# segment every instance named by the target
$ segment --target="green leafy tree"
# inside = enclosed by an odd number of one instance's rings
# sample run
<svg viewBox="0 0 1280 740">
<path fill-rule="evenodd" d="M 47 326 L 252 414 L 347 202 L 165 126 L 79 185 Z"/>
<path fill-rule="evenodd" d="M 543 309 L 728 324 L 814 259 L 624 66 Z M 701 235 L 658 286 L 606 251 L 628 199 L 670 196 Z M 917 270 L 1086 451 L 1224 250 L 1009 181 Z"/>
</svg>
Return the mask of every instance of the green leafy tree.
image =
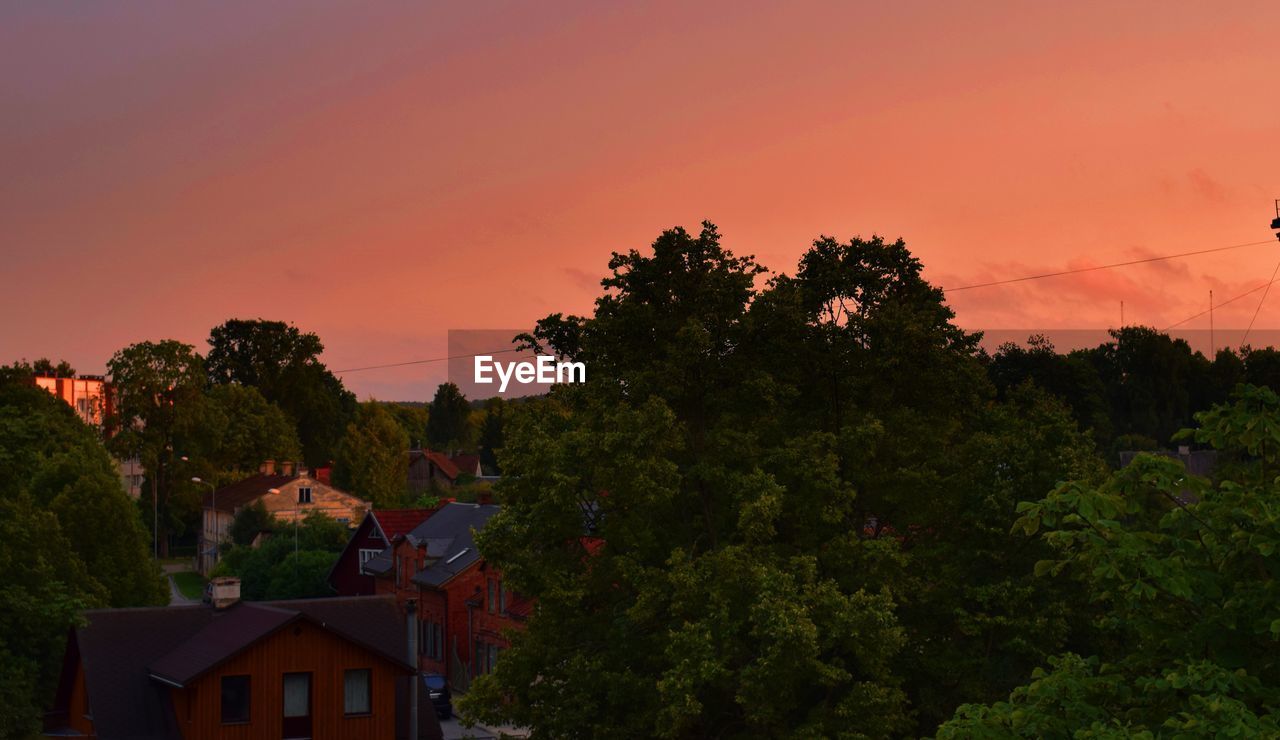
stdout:
<svg viewBox="0 0 1280 740">
<path fill-rule="evenodd" d="M 305 460 L 312 465 L 319 465 L 333 459 L 344 429 L 356 410 L 356 399 L 318 359 L 324 348 L 318 336 L 279 321 L 232 319 L 212 329 L 209 337 L 208 376 L 212 383 L 222 385 L 236 383 L 257 388 L 267 400 L 277 405 L 294 420 Z"/>
<path fill-rule="evenodd" d="M 442 383 L 437 389 L 430 406 L 426 430 L 429 444 L 435 449 L 446 450 L 452 447 L 465 446 L 467 442 L 468 420 L 471 411 L 470 404 L 454 383 Z"/>
<path fill-rule="evenodd" d="M 275 521 L 272 534 L 257 546 L 236 544 L 225 553 L 215 571 L 215 575 L 233 575 L 241 578 L 242 597 L 252 601 L 291 598 L 309 598 L 333 595 L 327 580 L 328 574 L 350 535 L 345 526 L 320 512 L 313 511 L 304 516 L 298 523 Z"/>
<path fill-rule="evenodd" d="M 183 477 L 175 469 L 175 438 L 204 433 L 204 418 L 207 408 L 204 394 L 205 378 L 203 361 L 192 346 L 173 340 L 140 342 L 117 351 L 108 362 L 108 369 L 119 392 L 113 424 L 118 431 L 111 441 L 111 449 L 121 457 L 139 457 L 148 475 L 147 503 L 157 508 L 159 530 L 156 534 L 162 557 L 168 554 L 169 533 L 194 527 L 193 506 L 175 506 L 171 498 L 185 490 L 174 486 Z"/>
<path fill-rule="evenodd" d="M 84 608 L 106 606 L 108 596 L 105 588 L 91 577 L 87 568 L 77 555 L 54 514 L 39 510 L 25 495 L 0 498 L 0 570 L 5 575 L 0 590 L 0 737 L 26 737 L 38 734 L 41 714 L 51 705 L 67 633 Z"/>
<path fill-rule="evenodd" d="M 1107 633 L 1098 656 L 1085 659 L 1066 653 L 1003 702 L 964 706 L 939 732 L 939 737 L 1270 737 L 1280 732 L 1276 710 L 1280 696 L 1280 661 L 1273 647 L 1280 636 L 1280 591 L 1274 588 L 1274 574 L 1280 571 L 1280 487 L 1271 472 L 1280 456 L 1280 397 L 1270 390 L 1245 385 L 1228 404 L 1198 415 L 1199 428 L 1186 434 L 1225 453 L 1253 458 L 1256 470 L 1214 483 L 1189 475 L 1176 459 L 1144 454 L 1097 486 L 1082 482 L 1064 483 L 1040 501 L 1022 503 L 1018 530 L 1041 537 L 1055 552 L 1035 566 L 1039 574 L 1082 582 L 1099 608 L 1099 626 Z"/>
<path fill-rule="evenodd" d="M 250 546 L 258 536 L 263 533 L 271 534 L 281 529 L 280 524 L 266 508 L 263 502 L 259 500 L 238 510 L 234 517 L 228 534 L 233 545 Z"/>
<path fill-rule="evenodd" d="M 339 448 L 334 470 L 334 484 L 371 502 L 377 508 L 387 508 L 402 505 L 408 496 L 407 467 L 408 436 L 382 404 L 372 402 L 361 405 L 355 421 L 350 424 Z"/>
<path fill-rule="evenodd" d="M 495 474 L 501 474 L 501 468 L 498 458 L 498 452 L 504 445 L 506 416 L 508 404 L 498 396 L 486 402 L 479 437 L 479 451 L 482 467 L 485 471 L 491 471 Z"/>
<path fill-rule="evenodd" d="M 273 599 L 313 598 L 318 596 L 331 594 L 332 590 L 328 582 L 328 577 L 338 557 L 337 553 L 314 550 L 303 550 L 296 553 L 290 553 L 270 570 L 268 578 L 267 597 Z"/>
<path fill-rule="evenodd" d="M 66 636 L 84 608 L 165 603 L 168 593 L 153 562 L 147 556 L 147 537 L 95 431 L 83 423 L 68 405 L 42 390 L 22 383 L 0 383 L 0 708 L 0 737 L 28 737 L 39 730 L 39 717 L 51 703 Z"/>
<path fill-rule="evenodd" d="M 112 606 L 138 606 L 167 602 L 168 591 L 149 555 L 149 538 L 139 519 L 138 512 L 123 489 L 113 463 L 94 430 L 83 423 L 68 405 L 42 390 L 33 387 L 0 385 L 0 459 L 6 471 L 0 474 L 0 497 L 28 497 L 41 511 L 55 514 L 63 533 L 68 536 L 72 550 L 107 591 L 107 603 Z"/>
<path fill-rule="evenodd" d="M 429 415 L 428 406 L 423 404 L 386 402 L 382 404 L 389 414 L 394 418 L 404 431 L 411 444 L 421 445 L 426 438 L 426 433 Z M 373 400 L 366 403 L 377 403 Z"/>
<path fill-rule="evenodd" d="M 205 441 L 195 450 L 200 459 L 220 470 L 240 473 L 254 471 L 263 460 L 300 460 L 302 455 L 300 442 L 292 420 L 279 408 L 265 399 L 256 388 L 237 384 L 215 386 L 208 391 L 210 412 L 209 431 Z"/>
<path fill-rule="evenodd" d="M 549 316 L 524 341 L 592 367 L 585 385 L 558 388 L 549 402 L 520 409 L 510 422 L 503 451 L 502 509 L 480 536 L 480 548 L 516 589 L 537 599 L 538 610 L 492 674 L 477 680 L 464 704 L 479 719 L 515 721 L 542 737 L 890 737 L 908 730 L 906 703 L 893 663 L 905 639 L 885 583 L 868 588 L 846 583 L 819 542 L 854 559 L 861 551 L 853 488 L 840 479 L 836 437 L 823 430 L 774 437 L 775 399 L 791 392 L 756 370 L 747 354 L 747 313 L 761 267 L 722 248 L 715 227 L 707 223 L 697 236 L 675 228 L 656 239 L 651 253 L 615 254 L 592 318 Z M 893 543 L 870 543 L 879 552 L 895 551 Z"/>
</svg>

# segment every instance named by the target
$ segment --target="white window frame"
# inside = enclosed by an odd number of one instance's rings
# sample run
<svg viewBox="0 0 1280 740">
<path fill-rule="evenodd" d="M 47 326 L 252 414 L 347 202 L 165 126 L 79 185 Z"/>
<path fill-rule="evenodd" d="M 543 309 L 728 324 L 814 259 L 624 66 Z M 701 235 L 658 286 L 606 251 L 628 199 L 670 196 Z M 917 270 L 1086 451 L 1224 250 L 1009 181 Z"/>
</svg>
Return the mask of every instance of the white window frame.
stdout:
<svg viewBox="0 0 1280 740">
<path fill-rule="evenodd" d="M 362 575 L 373 575 L 366 572 L 365 567 L 368 561 L 380 554 L 383 550 L 368 548 L 359 548 L 358 552 L 359 564 L 359 573 Z"/>
</svg>

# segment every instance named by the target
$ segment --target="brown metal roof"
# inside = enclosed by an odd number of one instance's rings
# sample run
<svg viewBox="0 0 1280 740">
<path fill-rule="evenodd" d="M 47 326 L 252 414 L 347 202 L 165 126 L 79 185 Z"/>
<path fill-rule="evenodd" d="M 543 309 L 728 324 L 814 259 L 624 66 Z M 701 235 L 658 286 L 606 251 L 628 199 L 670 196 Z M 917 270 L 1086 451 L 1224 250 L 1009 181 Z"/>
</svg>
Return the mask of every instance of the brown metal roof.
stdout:
<svg viewBox="0 0 1280 740">
<path fill-rule="evenodd" d="M 271 475 L 258 474 L 216 490 L 216 494 L 206 490 L 203 499 L 203 507 L 212 509 L 215 501 L 217 511 L 233 513 L 242 506 L 249 504 L 266 495 L 273 488 L 278 488 L 295 480 L 297 476 L 289 475 Z"/>
<path fill-rule="evenodd" d="M 297 619 L 309 621 L 402 667 L 407 675 L 413 668 L 406 662 L 407 642 L 404 620 L 390 595 L 265 602 L 243 602 L 221 612 L 205 606 L 93 610 L 84 613 L 86 624 L 72 634 L 84 665 L 86 688 L 99 738 L 135 738 L 143 740 L 180 737 L 169 700 L 169 685 L 182 685 Z"/>
</svg>

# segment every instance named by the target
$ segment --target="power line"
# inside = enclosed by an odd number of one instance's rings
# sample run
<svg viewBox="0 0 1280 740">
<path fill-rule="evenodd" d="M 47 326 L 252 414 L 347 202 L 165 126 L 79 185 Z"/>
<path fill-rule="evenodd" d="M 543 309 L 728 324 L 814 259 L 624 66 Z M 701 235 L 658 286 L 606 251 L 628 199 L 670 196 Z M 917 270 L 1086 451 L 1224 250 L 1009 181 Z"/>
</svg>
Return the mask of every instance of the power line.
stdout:
<svg viewBox="0 0 1280 740">
<path fill-rule="evenodd" d="M 1244 298 L 1268 287 L 1277 280 L 1273 279 L 1270 283 L 1264 283 L 1257 286 L 1234 297 L 1222 302 L 1214 304 L 1213 308 L 1202 311 L 1170 325 L 1161 331 L 1165 332 L 1205 315 L 1224 306 Z"/>
<path fill-rule="evenodd" d="M 1265 302 L 1266 298 L 1269 293 L 1270 286 L 1276 281 L 1277 274 L 1280 274 L 1280 262 L 1278 262 L 1272 276 L 1270 282 L 1268 282 L 1267 287 L 1263 294 L 1240 343 L 1240 347 L 1243 348 L 1248 336 L 1262 306 Z"/>
<path fill-rule="evenodd" d="M 950 288 L 942 288 L 945 292 L 949 293 L 1039 279 L 1062 276 L 1172 259 L 1263 245 L 1273 243 L 1268 240 L 1174 254 L 1133 260 L 1104 265 L 1066 270 L 1056 272 L 1033 275 Z"/>
<path fill-rule="evenodd" d="M 490 352 L 457 355 L 425 359 L 368 366 L 331 371 L 335 374 L 358 372 L 369 370 L 389 368 L 438 362 L 456 359 L 464 359 L 482 355 L 493 355 L 521 351 L 517 348 L 509 348 Z"/>
</svg>

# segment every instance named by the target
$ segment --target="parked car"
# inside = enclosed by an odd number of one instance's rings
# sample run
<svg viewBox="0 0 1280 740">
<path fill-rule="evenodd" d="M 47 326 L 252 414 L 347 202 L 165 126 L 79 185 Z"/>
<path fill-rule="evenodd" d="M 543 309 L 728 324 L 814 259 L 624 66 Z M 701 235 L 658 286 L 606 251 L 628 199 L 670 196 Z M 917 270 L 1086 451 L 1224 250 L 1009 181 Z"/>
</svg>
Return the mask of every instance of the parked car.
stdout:
<svg viewBox="0 0 1280 740">
<path fill-rule="evenodd" d="M 432 704 L 436 711 L 437 715 L 440 719 L 448 719 L 452 717 L 453 711 L 451 700 L 451 693 L 445 676 L 437 673 L 423 673 L 422 677 Z"/>
</svg>

